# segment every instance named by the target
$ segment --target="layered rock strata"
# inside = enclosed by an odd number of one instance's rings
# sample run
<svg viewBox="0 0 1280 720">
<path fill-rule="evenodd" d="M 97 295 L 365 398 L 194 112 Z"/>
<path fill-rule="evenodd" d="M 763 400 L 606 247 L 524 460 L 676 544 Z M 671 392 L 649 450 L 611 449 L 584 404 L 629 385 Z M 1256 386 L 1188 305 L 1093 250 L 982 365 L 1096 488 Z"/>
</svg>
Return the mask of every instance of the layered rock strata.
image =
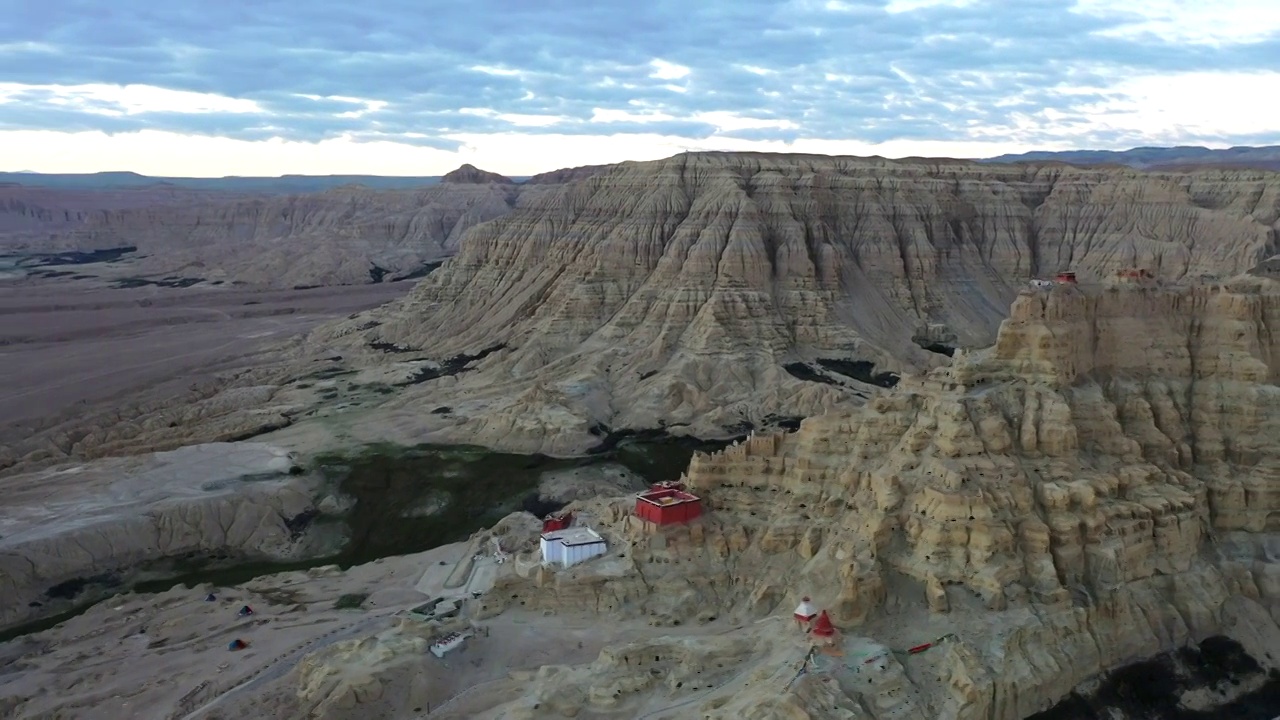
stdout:
<svg viewBox="0 0 1280 720">
<path fill-rule="evenodd" d="M 457 256 L 403 301 L 316 332 L 313 343 L 358 351 L 372 346 L 406 348 L 444 364 L 452 358 L 475 358 L 455 380 L 442 371 L 388 406 L 411 408 L 426 402 L 453 408 L 451 416 L 423 419 L 422 432 L 449 439 L 509 444 L 522 451 L 579 452 L 598 442 L 601 429 L 666 427 L 704 437 L 726 437 L 863 399 L 872 385 L 891 385 L 895 373 L 918 372 L 947 363 L 953 348 L 987 346 L 1016 294 L 1029 278 L 1072 269 L 1084 283 L 1097 283 L 1128 267 L 1148 268 L 1164 284 L 1238 275 L 1274 252 L 1280 203 L 1278 176 L 1262 171 L 1148 174 L 1122 169 L 985 165 L 945 161 L 895 161 L 811 156 L 703 153 L 608 168 L 547 194 L 469 234 Z M 364 363 L 399 360 L 365 350 Z"/>
<path fill-rule="evenodd" d="M 375 190 L 360 186 L 347 186 L 322 192 L 296 195 L 265 195 L 146 190 L 92 193 L 18 188 L 0 192 L 1 209 L 0 232 L 11 222 L 16 227 L 7 244 L 28 252 L 81 251 L 134 247 L 128 268 L 137 276 L 198 279 L 277 288 L 379 282 L 423 275 L 456 252 L 462 235 L 471 227 L 500 216 L 520 204 L 520 195 L 536 196 L 555 188 L 554 181 L 525 188 L 502 176 L 467 165 L 444 176 L 438 185 L 408 190 Z M 98 205 L 71 213 L 20 202 L 31 195 L 57 207 L 81 196 Z"/>
<path fill-rule="evenodd" d="M 199 393 L 201 413 L 163 407 L 166 423 L 130 422 L 127 443 L 111 437 L 111 448 L 147 449 L 175 441 L 236 437 L 227 428 L 275 428 L 305 418 L 323 419 L 272 437 L 272 441 L 309 444 L 380 441 L 474 443 L 525 453 L 580 454 L 634 429 L 724 439 L 793 425 L 804 417 L 859 403 L 901 375 L 947 365 L 957 348 L 985 347 L 1026 279 L 1073 269 L 1085 286 L 1098 286 L 1128 267 L 1148 268 L 1157 287 L 1228 278 L 1265 266 L 1275 250 L 1280 198 L 1278 175 L 1260 171 L 1145 173 L 1126 169 L 987 165 L 954 161 L 900 161 L 812 156 L 701 153 L 566 173 L 569 184 L 446 184 L 482 195 L 520 191 L 514 210 L 466 232 L 458 254 L 399 302 L 326 326 L 288 351 L 297 362 L 244 373 Z M 102 451 L 103 428 L 60 426 L 9 453 L 24 468 L 42 457 Z M 370 269 L 364 260 L 345 262 L 339 282 Z M 289 264 L 309 275 L 308 259 Z"/>
<path fill-rule="evenodd" d="M 955 366 L 908 379 L 854 410 L 809 418 L 792 434 L 758 435 L 719 454 L 695 456 L 685 480 L 709 509 L 700 522 L 657 530 L 633 517 L 628 499 L 580 507 L 617 545 L 609 558 L 569 570 L 501 580 L 481 614 L 512 607 L 648 615 L 656 624 L 701 623 L 727 613 L 746 618 L 788 614 L 802 594 L 814 596 L 844 631 L 846 655 L 886 652 L 881 685 L 896 676 L 897 693 L 828 664 L 830 685 L 816 676 L 784 690 L 787 671 L 773 667 L 768 694 L 781 695 L 796 717 L 931 717 L 1021 719 L 1045 709 L 1102 671 L 1223 633 L 1234 637 L 1268 670 L 1280 662 L 1280 463 L 1279 339 L 1270 333 L 1280 320 L 1280 292 L 1261 280 L 1222 287 L 1094 289 L 1065 288 L 1019 294 L 993 348 L 957 355 Z M 776 717 L 750 713 L 762 696 L 746 696 L 704 712 L 710 717 Z M 902 650 L 939 637 L 948 638 L 918 657 Z M 530 689 L 531 697 L 556 695 L 555 684 Z"/>
<path fill-rule="evenodd" d="M 516 200 L 503 184 L 450 184 L 409 191 L 379 191 L 353 187 L 306 195 L 252 198 L 224 204 L 203 203 L 95 213 L 81 226 L 53 241 L 62 246 L 78 249 L 135 246 L 140 260 L 139 274 L 202 278 L 269 287 L 284 287 L 365 283 L 412 274 L 453 254 L 465 229 L 508 212 Z"/>
<path fill-rule="evenodd" d="M 260 443 L 198 445 L 145 457 L 113 460 L 7 477 L 1 481 L 6 507 L 0 522 L 0 622 L 0 628 L 46 614 L 68 602 L 80 601 L 82 588 L 120 583 L 124 574 L 149 561 L 186 555 L 203 557 L 216 554 L 262 559 L 286 559 L 306 550 L 296 542 L 312 504 L 307 488 L 288 476 L 293 462 L 286 451 Z"/>
</svg>

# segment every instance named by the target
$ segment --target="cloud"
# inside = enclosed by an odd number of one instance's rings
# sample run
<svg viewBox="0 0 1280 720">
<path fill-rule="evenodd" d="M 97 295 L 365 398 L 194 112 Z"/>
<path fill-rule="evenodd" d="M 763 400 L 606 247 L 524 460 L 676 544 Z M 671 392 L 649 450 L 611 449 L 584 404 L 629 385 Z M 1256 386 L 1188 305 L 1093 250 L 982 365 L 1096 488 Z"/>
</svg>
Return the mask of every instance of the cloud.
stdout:
<svg viewBox="0 0 1280 720">
<path fill-rule="evenodd" d="M 736 0 L 583 3 L 569 0 L 475 0 L 470 3 L 424 3 L 418 0 L 274 2 L 160 3 L 147 0 L 24 2 L 0 29 L 0 131 L 160 132 L 242 140 L 385 142 L 447 151 L 473 145 L 485 136 L 536 135 L 612 137 L 659 134 L 705 142 L 985 142 L 999 139 L 1044 146 L 1066 141 L 1100 147 L 1177 142 L 1229 143 L 1244 137 L 1280 143 L 1280 131 L 1266 127 L 1276 57 L 1280 57 L 1280 5 L 1268 0 L 1226 0 L 1210 5 L 1182 0 L 1139 0 L 1121 5 L 1095 0 Z"/>
<path fill-rule="evenodd" d="M 1162 42 L 1226 45 L 1274 39 L 1280 30 L 1280 5 L 1271 0 L 1234 0 L 1230 2 L 1200 2 L 1189 0 L 1131 0 L 1123 4 L 1102 0 L 1077 0 L 1075 11 L 1112 20 L 1115 24 L 1098 32 L 1102 35 Z"/>
</svg>

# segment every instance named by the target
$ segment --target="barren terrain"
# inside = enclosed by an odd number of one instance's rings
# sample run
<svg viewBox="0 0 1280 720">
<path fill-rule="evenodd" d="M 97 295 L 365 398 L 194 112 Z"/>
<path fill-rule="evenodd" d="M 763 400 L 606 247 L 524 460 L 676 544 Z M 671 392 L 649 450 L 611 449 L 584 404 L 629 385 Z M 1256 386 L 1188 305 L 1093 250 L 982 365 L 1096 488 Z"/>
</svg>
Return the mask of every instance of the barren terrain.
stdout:
<svg viewBox="0 0 1280 720">
<path fill-rule="evenodd" d="M 400 283 L 290 290 L 247 290 L 230 287 L 188 288 L 147 287 L 116 289 L 94 282 L 61 279 L 0 282 L 0 426 L 0 443 L 49 417 L 60 415 L 79 405 L 92 405 L 123 396 L 174 394 L 214 374 L 259 366 L 273 357 L 271 348 L 322 323 L 379 305 L 408 291 L 410 284 Z"/>
<path fill-rule="evenodd" d="M 342 445 L 439 441 L 573 456 L 640 432 L 748 437 L 716 454 L 695 456 L 682 480 L 706 511 L 694 522 L 658 527 L 637 518 L 627 482 L 597 483 L 568 507 L 607 540 L 608 553 L 568 569 L 539 564 L 537 518 L 517 512 L 463 544 L 356 566 L 271 575 L 234 588 L 198 587 L 116 597 L 57 627 L 0 646 L 0 716 L 186 718 L 721 718 L 1022 720 L 1032 716 L 1267 720 L 1280 711 L 1280 448 L 1280 287 L 1259 268 L 1280 249 L 1280 176 L 1259 170 L 1144 173 L 1127 169 L 708 153 L 622 165 L 493 205 L 500 184 L 473 168 L 463 174 L 494 217 L 423 229 L 415 197 L 401 196 L 402 241 L 445 237 L 458 254 L 421 283 L 249 292 L 231 284 L 115 289 L 105 279 L 31 278 L 0 286 L 0 469 L 15 501 L 0 523 L 0 596 L 22 597 L 14 616 L 37 617 L 48 590 L 97 568 L 195 548 L 242 546 L 276 558 L 323 537 L 302 519 L 353 503 L 312 485 L 301 467 Z M 842 634 L 816 649 L 789 618 L 803 595 L 826 611 Z M 298 270 L 352 278 L 366 271 L 367 249 L 336 246 Z M 326 238 L 352 218 L 310 201 L 292 204 L 305 231 Z M 451 630 L 474 633 L 463 649 L 438 660 L 426 648 Z M 333 191 L 373 223 L 386 199 Z M 97 238 L 109 245 L 148 218 L 129 213 Z M 441 596 L 458 609 L 427 620 L 408 611 Z M 253 220 L 255 243 L 292 236 Z M 204 222 L 186 238 L 203 258 Z M 1074 269 L 1082 282 L 1037 280 Z"/>
</svg>

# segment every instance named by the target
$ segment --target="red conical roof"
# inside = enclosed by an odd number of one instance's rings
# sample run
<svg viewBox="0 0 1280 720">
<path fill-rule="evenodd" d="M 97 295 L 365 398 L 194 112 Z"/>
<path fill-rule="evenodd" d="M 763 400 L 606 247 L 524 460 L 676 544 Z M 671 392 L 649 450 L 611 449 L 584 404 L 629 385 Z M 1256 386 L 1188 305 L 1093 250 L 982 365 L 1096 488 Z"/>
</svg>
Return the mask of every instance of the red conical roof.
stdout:
<svg viewBox="0 0 1280 720">
<path fill-rule="evenodd" d="M 815 635 L 825 637 L 829 637 L 834 635 L 836 631 L 828 615 L 827 611 L 823 610 L 820 614 L 811 631 Z"/>
</svg>

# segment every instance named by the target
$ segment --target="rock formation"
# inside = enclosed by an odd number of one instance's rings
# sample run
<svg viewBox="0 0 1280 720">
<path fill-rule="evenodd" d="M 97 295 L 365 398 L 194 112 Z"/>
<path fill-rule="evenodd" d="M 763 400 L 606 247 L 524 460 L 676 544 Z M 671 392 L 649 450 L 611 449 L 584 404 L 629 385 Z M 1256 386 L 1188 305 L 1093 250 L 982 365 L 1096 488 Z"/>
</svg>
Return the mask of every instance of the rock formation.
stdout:
<svg viewBox="0 0 1280 720">
<path fill-rule="evenodd" d="M 178 400 L 129 414 L 108 426 L 60 422 L 0 456 L 3 465 L 112 449 L 123 453 L 207 439 L 227 439 L 312 417 L 326 419 L 271 441 L 291 442 L 316 433 L 345 441 L 464 442 L 522 452 L 579 454 L 625 431 L 650 430 L 718 439 L 793 425 L 801 418 L 862 401 L 901 375 L 947 365 L 955 349 L 988 346 L 1015 295 L 1028 279 L 1073 269 L 1085 285 L 1095 285 L 1127 267 L 1149 268 L 1158 284 L 1181 284 L 1263 268 L 1275 253 L 1280 200 L 1278 175 L 1261 171 L 1146 173 L 1131 170 L 749 154 L 702 153 L 594 170 L 569 185 L 447 185 L 403 197 L 448 190 L 490 199 L 519 187 L 515 208 L 466 232 L 457 254 L 400 301 L 321 328 L 289 351 L 297 361 L 245 373 L 198 392 L 199 413 Z M 264 240 L 278 234 L 261 223 L 274 212 L 256 206 L 245 223 L 268 249 L 245 251 L 246 272 L 264 282 L 295 282 L 305 276 L 345 282 L 371 270 L 358 243 L 319 243 L 317 251 L 284 263 L 285 246 Z M 370 224 L 391 195 L 344 189 L 364 198 Z M 435 225 L 407 220 L 393 235 L 418 248 L 415 232 Z M 313 215 L 318 227 L 344 216 L 324 203 Z M 321 197 L 270 200 L 303 207 Z M 418 200 L 405 199 L 407 213 L 417 218 Z"/>
<path fill-rule="evenodd" d="M 509 211 L 514 199 L 500 186 L 484 184 L 444 184 L 414 191 L 377 191 L 352 186 L 310 195 L 252 198 L 228 204 L 194 204 L 98 213 L 56 242 L 77 249 L 136 246 L 142 261 L 138 274 L 191 277 L 273 287 L 363 283 L 413 274 L 452 255 L 464 230 Z"/>
<path fill-rule="evenodd" d="M 461 236 L 470 227 L 505 214 L 518 204 L 521 193 L 536 195 L 554 187 L 553 183 L 524 189 L 505 177 L 466 165 L 446 175 L 438 185 L 410 190 L 375 190 L 355 185 L 305 195 L 232 195 L 178 190 L 141 190 L 78 194 L 98 199 L 97 206 L 63 217 L 34 203 L 16 206 L 21 197 L 37 189 L 8 189 L 10 212 L 0 214 L 15 226 L 9 245 L 16 245 L 20 228 L 23 251 L 40 252 L 136 247 L 134 274 L 147 277 L 190 278 L 278 288 L 379 282 L 424 275 L 456 251 Z M 38 196 L 53 204 L 76 192 L 44 190 Z M 154 196 L 155 203 L 128 202 Z"/>
<path fill-rule="evenodd" d="M 15 184 L 0 184 L 0 251 L 39 245 L 45 242 L 50 234 L 65 230 L 85 222 L 97 212 L 198 202 L 227 202 L 237 199 L 238 194 L 229 192 L 201 192 L 174 188 L 161 185 L 137 188 L 90 190 L 59 189 Z"/>
<path fill-rule="evenodd" d="M 579 181 L 595 175 L 603 173 L 616 167 L 612 165 L 593 165 L 559 169 L 542 173 L 530 177 L 522 183 L 528 185 L 551 184 L 562 184 Z"/>
<path fill-rule="evenodd" d="M 458 168 L 448 173 L 441 178 L 441 183 L 478 184 L 513 184 L 512 180 L 500 174 L 484 171 L 470 164 L 464 164 Z"/>
<path fill-rule="evenodd" d="M 1086 283 L 1107 279 L 1126 266 L 1149 268 L 1162 282 L 1181 282 L 1204 275 L 1235 276 L 1273 253 L 1280 214 L 1280 178 L 1262 171 L 1151 175 L 1122 169 L 983 165 L 952 161 L 907 162 L 811 156 L 699 153 L 646 163 L 625 163 L 547 193 L 468 235 L 457 256 L 404 300 L 317 332 L 312 342 L 373 364 L 403 360 L 369 347 L 401 347 L 437 361 L 436 375 L 391 402 L 388 407 L 449 406 L 452 415 L 423 419 L 420 426 L 440 439 L 500 444 L 525 451 L 581 452 L 610 429 L 666 427 L 704 437 L 723 437 L 863 399 L 872 385 L 892 384 L 892 373 L 917 372 L 945 364 L 951 348 L 989 345 L 1011 299 L 1029 278 L 1071 269 Z"/>
<path fill-rule="evenodd" d="M 79 597 L 86 586 L 119 584 L 122 575 L 155 560 L 188 555 L 203 557 L 219 553 L 248 558 L 286 559 L 306 550 L 295 543 L 312 503 L 307 492 L 287 476 L 292 464 L 287 452 L 259 443 L 197 445 L 144 457 L 113 460 L 4 478 L 1 482 L 6 510 L 0 521 L 0 597 L 0 628 L 86 598 Z"/>
<path fill-rule="evenodd" d="M 1185 170 L 1207 167 L 1280 171 L 1280 146 L 1262 146 L 1258 147 L 1240 146 L 1224 149 L 1213 149 L 1196 146 L 1148 147 L 1119 151 L 1044 151 L 1002 156 L 991 158 L 986 162 L 1063 162 L 1081 165 L 1120 165 L 1149 170 Z"/>
<path fill-rule="evenodd" d="M 696 456 L 685 479 L 711 511 L 691 525 L 656 530 L 631 515 L 628 501 L 582 503 L 577 509 L 609 534 L 615 549 L 608 558 L 563 571 L 502 579 L 481 610 L 490 615 L 511 606 L 647 616 L 656 624 L 699 623 L 725 612 L 746 619 L 788 614 L 802 594 L 813 596 L 844 631 L 846 658 L 886 656 L 867 676 L 828 664 L 833 684 L 811 676 L 786 689 L 784 668 L 760 669 L 768 682 L 720 707 L 690 706 L 701 717 L 778 717 L 751 709 L 762 700 L 789 705 L 795 717 L 939 717 L 1019 720 L 1049 707 L 1083 681 L 1109 669 L 1223 633 L 1233 636 L 1266 668 L 1280 668 L 1280 493 L 1280 389 L 1279 294 L 1268 281 L 1242 281 L 1224 287 L 1058 289 L 1019 293 L 992 349 L 957 354 L 955 365 L 905 380 L 856 409 L 809 418 L 792 434 L 757 435 L 719 454 Z M 525 716 L 533 698 L 577 698 L 581 708 L 610 708 L 617 699 L 596 694 L 603 678 L 578 671 L 532 684 L 509 716 Z M 941 637 L 935 648 L 917 657 L 902 650 Z"/>
</svg>

